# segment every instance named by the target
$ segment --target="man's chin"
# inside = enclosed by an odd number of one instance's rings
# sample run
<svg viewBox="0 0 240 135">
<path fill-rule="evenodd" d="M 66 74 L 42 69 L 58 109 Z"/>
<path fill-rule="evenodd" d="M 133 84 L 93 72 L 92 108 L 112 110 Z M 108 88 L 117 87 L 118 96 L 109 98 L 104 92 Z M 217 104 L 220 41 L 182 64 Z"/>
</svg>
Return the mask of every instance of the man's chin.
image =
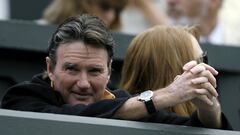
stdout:
<svg viewBox="0 0 240 135">
<path fill-rule="evenodd" d="M 87 105 L 93 103 L 93 100 L 90 99 L 78 100 L 75 99 L 75 100 L 70 101 L 71 106 L 72 105 L 76 105 L 80 104 Z"/>
</svg>

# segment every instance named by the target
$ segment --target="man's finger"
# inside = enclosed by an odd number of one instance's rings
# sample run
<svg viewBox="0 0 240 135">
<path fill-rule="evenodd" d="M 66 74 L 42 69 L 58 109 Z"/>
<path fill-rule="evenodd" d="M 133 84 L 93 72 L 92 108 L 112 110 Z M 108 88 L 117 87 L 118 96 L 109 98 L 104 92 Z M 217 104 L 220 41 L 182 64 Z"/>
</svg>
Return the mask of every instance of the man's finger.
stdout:
<svg viewBox="0 0 240 135">
<path fill-rule="evenodd" d="M 213 86 L 215 89 L 217 86 L 216 79 L 213 75 L 209 70 L 206 70 L 202 72 L 198 75 L 200 76 L 208 78 L 208 80 Z"/>
<path fill-rule="evenodd" d="M 218 71 L 216 70 L 212 67 L 211 66 L 204 63 L 200 63 L 207 69 L 205 70 L 209 70 L 213 75 L 218 75 Z"/>
<path fill-rule="evenodd" d="M 191 69 L 190 68 L 190 72 L 194 74 L 198 74 L 206 70 L 205 66 L 198 64 L 198 65 L 194 67 Z"/>
<path fill-rule="evenodd" d="M 205 95 L 201 95 L 203 96 L 198 96 L 197 98 L 202 101 L 206 103 L 207 104 L 212 106 L 214 104 L 211 98 L 210 100 L 209 97 Z"/>
<path fill-rule="evenodd" d="M 197 66 L 197 62 L 195 61 L 191 61 L 187 63 L 183 66 L 183 70 L 186 71 L 190 70 L 191 69 L 196 66 Z M 216 70 L 212 67 L 211 66 L 204 63 L 202 63 L 198 64 L 204 66 L 206 70 L 208 70 L 214 75 L 218 75 L 218 71 Z"/>
<path fill-rule="evenodd" d="M 186 71 L 190 70 L 191 69 L 198 64 L 197 63 L 196 61 L 191 61 L 187 63 L 183 66 L 183 70 Z"/>
<path fill-rule="evenodd" d="M 206 77 L 197 77 L 199 78 L 195 78 L 190 81 L 194 84 L 199 84 L 208 82 L 208 78 Z"/>
<path fill-rule="evenodd" d="M 210 92 L 212 96 L 217 97 L 218 95 L 218 94 L 215 88 L 209 83 L 202 83 L 201 86 L 202 89 L 204 89 L 208 90 L 209 94 Z"/>
</svg>

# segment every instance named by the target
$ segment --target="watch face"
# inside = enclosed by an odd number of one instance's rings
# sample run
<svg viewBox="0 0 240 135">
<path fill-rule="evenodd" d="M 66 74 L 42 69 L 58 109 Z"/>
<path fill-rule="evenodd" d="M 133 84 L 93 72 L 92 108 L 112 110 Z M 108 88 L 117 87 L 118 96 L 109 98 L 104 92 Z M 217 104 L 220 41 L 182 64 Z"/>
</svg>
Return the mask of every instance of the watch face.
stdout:
<svg viewBox="0 0 240 135">
<path fill-rule="evenodd" d="M 154 93 L 150 90 L 148 90 L 144 92 L 140 94 L 141 95 L 137 98 L 140 100 L 144 101 L 148 101 L 152 98 L 153 94 Z"/>
<path fill-rule="evenodd" d="M 144 91 L 141 95 L 144 97 L 148 97 L 151 96 L 151 92 L 147 91 L 145 93 Z"/>
</svg>

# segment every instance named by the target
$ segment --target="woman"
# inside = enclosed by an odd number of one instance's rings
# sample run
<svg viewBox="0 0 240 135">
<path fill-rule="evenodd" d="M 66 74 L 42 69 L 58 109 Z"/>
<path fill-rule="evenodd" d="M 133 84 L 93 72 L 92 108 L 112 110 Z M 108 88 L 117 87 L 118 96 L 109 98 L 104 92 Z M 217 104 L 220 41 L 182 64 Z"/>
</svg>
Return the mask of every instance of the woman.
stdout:
<svg viewBox="0 0 240 135">
<path fill-rule="evenodd" d="M 175 77 L 183 72 L 182 66 L 189 61 L 193 60 L 197 60 L 201 57 L 202 51 L 197 41 L 195 41 L 199 39 L 199 33 L 195 27 L 189 28 L 178 27 L 162 26 L 156 26 L 149 29 L 135 37 L 128 48 L 123 67 L 120 88 L 127 90 L 132 94 L 141 93 L 143 90 L 150 89 L 152 90 L 166 87 L 173 81 Z M 173 107 L 167 108 L 170 112 L 175 112 L 182 116 L 188 116 L 192 114 L 196 108 L 190 101 L 180 104 Z"/>
<path fill-rule="evenodd" d="M 106 23 L 109 28 L 113 30 L 117 30 L 120 29 L 121 25 L 120 18 L 120 14 L 127 2 L 127 0 L 54 0 L 47 8 L 44 12 L 43 17 L 43 18 L 40 22 L 40 23 L 45 24 L 53 24 L 57 25 L 61 23 L 67 18 L 73 16 L 74 16 L 85 13 L 91 14 L 99 17 Z"/>
</svg>

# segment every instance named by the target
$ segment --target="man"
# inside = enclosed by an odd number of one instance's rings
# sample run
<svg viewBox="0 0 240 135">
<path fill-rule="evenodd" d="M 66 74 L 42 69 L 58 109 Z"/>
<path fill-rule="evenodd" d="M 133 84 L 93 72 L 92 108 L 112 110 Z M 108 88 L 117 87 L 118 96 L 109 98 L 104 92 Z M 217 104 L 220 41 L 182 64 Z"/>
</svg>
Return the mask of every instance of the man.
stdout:
<svg viewBox="0 0 240 135">
<path fill-rule="evenodd" d="M 228 124 L 225 118 L 221 112 L 221 108 L 219 103 L 216 99 L 218 94 L 215 89 L 216 85 L 216 81 L 214 77 L 217 73 L 213 68 L 205 64 L 198 64 L 194 61 L 188 63 L 183 67 L 185 72 L 177 77 L 174 82 L 165 88 L 154 91 L 148 90 L 136 97 L 131 97 L 126 91 L 120 90 L 109 91 L 106 87 L 110 77 L 114 42 L 110 33 L 103 22 L 98 18 L 87 15 L 73 17 L 68 19 L 60 25 L 52 36 L 48 50 L 49 55 L 46 59 L 47 67 L 47 73 L 35 76 L 31 81 L 18 84 L 10 88 L 2 100 L 2 108 L 27 111 L 41 112 L 63 114 L 83 116 L 124 119 L 164 123 L 206 127 L 228 129 Z M 180 117 L 174 114 L 161 111 L 161 109 L 184 102 L 192 99 L 199 110 L 190 117 Z"/>
<path fill-rule="evenodd" d="M 221 21 L 219 17 L 219 12 L 222 6 L 223 2 L 223 0 L 190 0 L 192 1 L 186 0 L 168 0 L 167 3 L 167 12 L 170 19 L 171 24 L 176 25 L 198 25 L 201 35 L 200 42 L 203 43 L 210 43 L 216 45 L 224 45 L 239 46 L 240 44 L 240 36 L 238 31 L 236 31 L 232 30 L 224 25 Z"/>
</svg>

